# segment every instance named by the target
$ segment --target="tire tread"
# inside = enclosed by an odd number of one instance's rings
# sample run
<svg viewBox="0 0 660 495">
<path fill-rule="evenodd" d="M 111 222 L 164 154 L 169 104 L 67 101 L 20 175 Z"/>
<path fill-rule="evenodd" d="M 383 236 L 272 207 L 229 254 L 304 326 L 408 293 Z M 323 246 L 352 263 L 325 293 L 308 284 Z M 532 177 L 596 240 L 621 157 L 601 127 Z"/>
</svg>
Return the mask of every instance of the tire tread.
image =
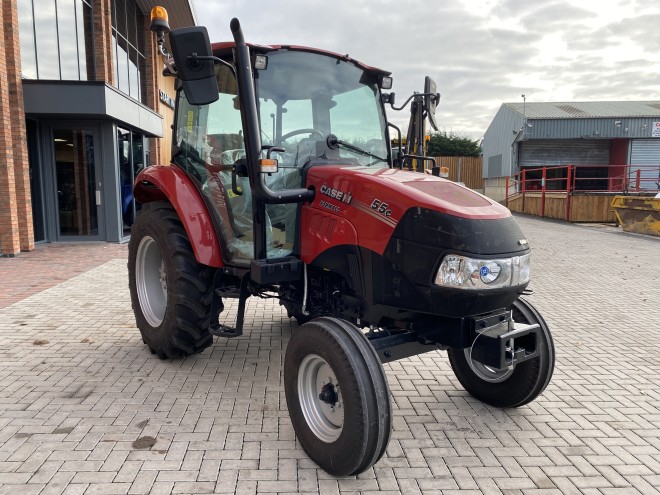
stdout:
<svg viewBox="0 0 660 495">
<path fill-rule="evenodd" d="M 143 339 L 152 353 L 157 354 L 161 359 L 178 358 L 201 352 L 213 343 L 213 338 L 208 330 L 212 292 L 212 278 L 214 269 L 197 262 L 186 232 L 176 212 L 170 203 L 162 201 L 144 204 L 136 217 L 129 246 L 129 285 L 133 307 L 137 324 Z M 135 286 L 135 259 L 140 240 L 148 234 L 158 242 L 163 256 L 169 258 L 170 266 L 166 265 L 168 289 L 168 303 L 164 319 L 159 328 L 153 328 L 142 315 Z"/>
</svg>

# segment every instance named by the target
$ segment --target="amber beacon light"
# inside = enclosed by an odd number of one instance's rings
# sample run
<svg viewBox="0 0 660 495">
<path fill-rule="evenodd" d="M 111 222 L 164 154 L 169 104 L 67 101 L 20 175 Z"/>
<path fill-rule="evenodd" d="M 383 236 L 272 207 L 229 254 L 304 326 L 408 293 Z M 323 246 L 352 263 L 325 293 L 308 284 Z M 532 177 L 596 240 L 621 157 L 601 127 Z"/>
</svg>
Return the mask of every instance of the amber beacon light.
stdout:
<svg viewBox="0 0 660 495">
<path fill-rule="evenodd" d="M 150 29 L 155 32 L 164 34 L 170 31 L 168 19 L 168 14 L 165 8 L 160 6 L 156 6 L 152 8 L 150 16 L 151 20 Z"/>
</svg>

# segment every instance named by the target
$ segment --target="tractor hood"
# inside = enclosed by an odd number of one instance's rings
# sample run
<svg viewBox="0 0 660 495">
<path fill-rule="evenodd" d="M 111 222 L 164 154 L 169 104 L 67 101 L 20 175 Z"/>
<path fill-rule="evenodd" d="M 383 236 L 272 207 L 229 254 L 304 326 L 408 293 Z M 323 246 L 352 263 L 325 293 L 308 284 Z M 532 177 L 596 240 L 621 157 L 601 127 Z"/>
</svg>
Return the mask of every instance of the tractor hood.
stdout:
<svg viewBox="0 0 660 495">
<path fill-rule="evenodd" d="M 307 175 L 307 187 L 312 186 L 317 190 L 312 206 L 349 220 L 357 231 L 360 245 L 382 254 L 394 231 L 408 212 L 432 212 L 455 219 L 457 224 L 474 221 L 480 224 L 516 223 L 508 209 L 496 202 L 465 187 L 442 178 L 403 170 L 353 166 L 325 165 L 309 167 Z M 522 238 L 517 233 L 516 242 Z"/>
<path fill-rule="evenodd" d="M 465 187 L 448 180 L 430 175 L 396 169 L 389 169 L 355 166 L 317 166 L 310 169 L 308 175 L 308 183 L 317 187 L 317 196 L 319 191 L 327 200 L 328 195 L 318 189 L 318 184 L 325 185 L 343 194 L 342 199 L 346 200 L 346 194 L 351 196 L 351 203 L 354 207 L 372 209 L 375 218 L 385 217 L 389 223 L 397 223 L 408 209 L 414 207 L 426 208 L 462 218 L 483 219 L 493 219 L 511 216 L 509 210 L 498 203 Z M 388 207 L 384 210 L 379 206 L 372 206 L 375 200 L 386 203 Z"/>
</svg>

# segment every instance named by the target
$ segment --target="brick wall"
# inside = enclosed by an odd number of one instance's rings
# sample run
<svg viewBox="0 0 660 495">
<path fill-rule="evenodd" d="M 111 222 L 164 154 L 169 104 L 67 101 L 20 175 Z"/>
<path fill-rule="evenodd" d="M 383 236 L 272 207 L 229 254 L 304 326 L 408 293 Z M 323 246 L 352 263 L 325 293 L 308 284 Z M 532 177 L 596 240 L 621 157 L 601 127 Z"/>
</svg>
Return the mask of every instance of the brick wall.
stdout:
<svg viewBox="0 0 660 495">
<path fill-rule="evenodd" d="M 28 159 L 25 128 L 25 117 L 22 93 L 17 4 L 16 0 L 2 0 L 2 23 L 0 27 L 0 147 L 3 151 L 0 155 L 0 227 L 0 254 L 11 257 L 21 251 L 29 251 L 34 249 L 34 244 Z"/>
<path fill-rule="evenodd" d="M 96 80 L 114 84 L 114 77 L 113 52 L 112 21 L 111 8 L 112 4 L 111 0 L 92 0 L 93 11 L 95 64 Z"/>
<path fill-rule="evenodd" d="M 141 31 L 137 36 L 142 36 L 142 45 L 146 60 L 146 72 L 145 76 L 146 86 L 146 95 L 145 104 L 158 113 L 163 113 L 161 108 L 163 105 L 159 100 L 157 80 L 158 82 L 158 75 L 162 68 L 161 58 L 157 51 L 156 35 L 150 31 L 150 18 L 148 14 L 144 16 L 144 22 Z M 157 138 L 149 138 L 150 162 L 151 165 L 161 164 L 161 140 Z"/>
</svg>

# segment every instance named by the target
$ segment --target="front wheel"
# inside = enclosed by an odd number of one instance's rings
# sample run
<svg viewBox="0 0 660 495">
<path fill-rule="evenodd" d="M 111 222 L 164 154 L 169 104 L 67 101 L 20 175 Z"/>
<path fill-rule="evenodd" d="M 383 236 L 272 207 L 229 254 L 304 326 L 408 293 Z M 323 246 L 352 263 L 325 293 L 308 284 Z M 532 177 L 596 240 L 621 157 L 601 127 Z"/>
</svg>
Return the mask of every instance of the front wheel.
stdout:
<svg viewBox="0 0 660 495">
<path fill-rule="evenodd" d="M 450 348 L 448 352 L 449 360 L 456 377 L 468 393 L 479 400 L 493 406 L 502 408 L 519 407 L 530 402 L 543 392 L 550 380 L 554 369 L 555 354 L 553 341 L 547 324 L 537 310 L 527 300 L 519 299 L 513 304 L 513 321 L 529 324 L 540 324 L 539 356 L 515 365 L 510 369 L 499 370 L 493 369 L 471 358 L 471 348 L 462 349 Z"/>
<path fill-rule="evenodd" d="M 303 325 L 294 332 L 286 350 L 284 369 L 284 381 L 287 404 L 294 429 L 303 448 L 314 462 L 330 474 L 337 476 L 355 475 L 365 471 L 382 457 L 388 444 L 392 426 L 392 417 L 388 386 L 382 365 L 370 342 L 359 329 L 347 321 L 328 317 L 321 317 Z"/>
</svg>

